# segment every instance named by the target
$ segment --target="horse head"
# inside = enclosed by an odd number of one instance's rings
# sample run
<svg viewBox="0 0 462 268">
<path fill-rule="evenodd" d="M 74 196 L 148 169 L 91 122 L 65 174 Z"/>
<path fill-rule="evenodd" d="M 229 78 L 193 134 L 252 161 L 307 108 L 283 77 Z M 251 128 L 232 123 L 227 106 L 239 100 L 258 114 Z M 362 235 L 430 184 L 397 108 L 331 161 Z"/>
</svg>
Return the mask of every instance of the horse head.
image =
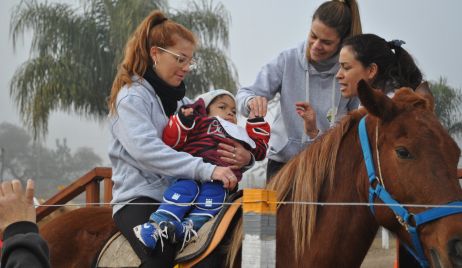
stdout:
<svg viewBox="0 0 462 268">
<path fill-rule="evenodd" d="M 379 91 L 371 88 L 363 80 L 358 85 L 358 94 L 362 104 L 368 113 L 365 124 L 370 146 L 372 164 L 375 174 L 371 175 L 372 170 L 368 170 L 367 200 L 375 204 L 397 202 L 390 206 L 374 205 L 372 211 L 377 222 L 393 232 L 406 244 L 422 266 L 431 265 L 435 267 L 462 267 L 462 202 L 456 202 L 462 200 L 462 190 L 457 179 L 457 166 L 461 150 L 440 123 L 434 112 L 434 101 L 427 84 L 423 84 L 414 91 L 408 88 L 399 89 L 391 99 Z M 446 205 L 450 208 L 432 208 Z"/>
</svg>

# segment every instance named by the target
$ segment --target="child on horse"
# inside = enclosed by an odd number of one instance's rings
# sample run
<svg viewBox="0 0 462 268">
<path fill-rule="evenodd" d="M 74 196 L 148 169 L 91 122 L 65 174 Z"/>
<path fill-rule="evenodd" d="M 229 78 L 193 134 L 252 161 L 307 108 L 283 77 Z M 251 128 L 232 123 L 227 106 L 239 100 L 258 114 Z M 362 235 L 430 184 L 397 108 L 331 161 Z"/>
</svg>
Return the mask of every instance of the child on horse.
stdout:
<svg viewBox="0 0 462 268">
<path fill-rule="evenodd" d="M 230 138 L 238 141 L 251 151 L 257 161 L 265 159 L 270 133 L 270 125 L 261 117 L 250 116 L 247 122 L 245 130 L 237 124 L 235 97 L 229 92 L 222 89 L 217 89 L 200 95 L 195 103 L 181 107 L 178 113 L 171 116 L 169 122 L 163 131 L 163 141 L 174 149 L 184 151 L 198 157 L 202 157 L 205 161 L 216 165 L 225 166 L 230 165 L 223 161 L 217 151 L 219 143 L 224 142 Z M 171 243 L 183 241 L 181 249 L 197 235 L 197 230 L 220 211 L 228 193 L 221 182 L 214 181 L 202 183 L 194 180 L 178 178 L 164 193 L 163 203 L 150 217 L 147 223 L 134 227 L 135 234 L 142 244 L 151 249 L 155 248 L 159 240 L 166 239 Z M 241 180 L 243 169 L 232 169 L 239 182 Z M 236 158 L 233 153 L 230 158 Z"/>
</svg>

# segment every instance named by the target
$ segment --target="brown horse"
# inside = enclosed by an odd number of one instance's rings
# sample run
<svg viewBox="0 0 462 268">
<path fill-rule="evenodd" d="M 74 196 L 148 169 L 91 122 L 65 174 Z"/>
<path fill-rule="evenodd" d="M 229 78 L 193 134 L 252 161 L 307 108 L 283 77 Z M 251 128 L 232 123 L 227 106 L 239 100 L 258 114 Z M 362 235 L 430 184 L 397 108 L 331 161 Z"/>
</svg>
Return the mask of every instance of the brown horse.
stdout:
<svg viewBox="0 0 462 268">
<path fill-rule="evenodd" d="M 80 208 L 59 216 L 51 220 L 39 228 L 40 232 L 49 245 L 51 266 L 55 268 L 71 268 L 92 267 L 96 261 L 97 254 L 111 236 L 118 231 L 112 219 L 112 208 L 94 207 L 96 208 Z"/>
<path fill-rule="evenodd" d="M 416 220 L 411 216 L 425 211 L 425 207 L 411 206 L 407 204 L 421 204 L 442 205 L 462 199 L 462 191 L 456 179 L 457 167 L 460 150 L 438 121 L 433 111 L 433 99 L 428 90 L 419 89 L 415 92 L 409 89 L 400 89 L 391 100 L 379 91 L 371 89 L 364 83 L 360 83 L 358 91 L 363 108 L 348 115 L 341 122 L 308 148 L 289 161 L 268 186 L 277 191 L 278 200 L 294 201 L 295 204 L 281 205 L 278 210 L 277 221 L 277 246 L 276 261 L 278 267 L 359 267 L 367 252 L 380 225 L 392 231 L 401 240 L 412 248 L 414 244 L 406 228 L 412 228 Z M 462 214 L 454 214 L 435 219 L 416 228 L 425 257 L 431 267 L 462 267 Z M 398 220 L 390 207 L 377 205 L 381 202 L 376 194 L 371 196 L 375 205 L 372 212 L 370 207 L 361 205 L 325 206 L 308 205 L 301 202 L 351 203 L 368 203 L 370 198 L 369 189 L 372 183 L 372 189 L 384 188 L 398 202 L 411 213 L 409 221 Z M 373 162 L 377 175 L 370 184 L 362 152 L 357 128 L 360 120 L 367 112 L 366 125 L 372 151 Z M 44 235 L 49 242 L 54 242 L 51 248 L 52 257 L 72 250 L 65 246 L 70 243 L 81 243 L 79 247 L 89 248 L 93 244 L 75 240 L 57 242 Z M 85 230 L 90 226 L 84 226 L 76 219 L 73 226 L 53 225 L 49 224 L 42 229 L 53 228 L 53 233 L 60 233 L 65 229 Z M 236 252 L 240 242 L 240 235 L 236 235 L 231 252 Z M 74 249 L 73 254 L 80 255 L 80 250 Z M 241 234 L 241 230 L 236 230 L 234 234 Z M 82 258 L 77 256 L 71 260 L 78 260 Z M 66 267 L 71 267 L 69 258 Z M 95 218 L 93 224 L 99 224 Z"/>
<path fill-rule="evenodd" d="M 456 179 L 457 167 L 460 150 L 438 121 L 433 111 L 433 99 L 428 90 L 418 89 L 416 94 L 409 89 L 399 90 L 392 100 L 368 87 L 365 83 L 361 83 L 358 90 L 361 102 L 369 114 L 366 120 L 367 132 L 373 150 L 374 166 L 381 169 L 378 175 L 387 191 L 401 204 L 426 204 L 439 205 L 462 199 L 462 191 Z M 380 206 L 375 208 L 375 215 L 367 206 L 341 206 L 283 205 L 278 209 L 277 224 L 277 267 L 359 267 L 369 248 L 380 224 L 390 230 L 408 245 L 412 245 L 410 237 L 404 226 L 397 221 L 395 215 L 389 208 Z M 340 124 L 321 139 L 288 163 L 268 187 L 278 191 L 278 200 L 322 202 L 369 202 L 369 182 L 361 149 L 357 127 L 365 111 L 362 109 L 344 118 Z M 447 217 L 424 225 L 419 230 L 426 257 L 434 256 L 432 262 L 434 267 L 462 267 L 462 214 Z M 426 209 L 424 208 L 408 207 L 410 212 L 416 214 Z"/>
</svg>

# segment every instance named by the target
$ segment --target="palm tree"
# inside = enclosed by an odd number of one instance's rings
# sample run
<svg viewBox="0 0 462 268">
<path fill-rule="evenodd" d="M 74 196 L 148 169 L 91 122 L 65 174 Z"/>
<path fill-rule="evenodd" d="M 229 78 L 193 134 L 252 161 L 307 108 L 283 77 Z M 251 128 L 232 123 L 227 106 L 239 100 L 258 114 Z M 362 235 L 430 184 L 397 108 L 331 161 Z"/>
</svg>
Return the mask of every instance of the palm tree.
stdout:
<svg viewBox="0 0 462 268">
<path fill-rule="evenodd" d="M 229 37 L 228 27 L 230 20 L 228 13 L 224 6 L 220 4 L 215 6 L 210 2 L 203 0 L 198 4 L 197 2 L 190 2 L 188 9 L 181 12 L 176 12 L 172 17 L 172 19 L 184 25 L 196 33 L 200 40 L 201 45 L 196 53 L 198 59 L 198 68 L 186 78 L 185 82 L 189 88 L 193 88 L 194 94 L 203 93 L 210 87 L 223 88 L 234 92 L 237 88 L 237 74 L 235 67 L 225 54 L 220 51 L 227 51 L 229 42 L 228 35 Z"/>
<path fill-rule="evenodd" d="M 215 5 L 205 0 L 199 3 L 191 3 L 184 11 L 170 9 L 167 0 L 83 0 L 80 8 L 73 7 L 68 4 L 41 2 L 34 0 L 22 0 L 13 11 L 10 23 L 10 34 L 15 48 L 20 37 L 32 30 L 31 58 L 17 69 L 10 83 L 10 95 L 19 108 L 20 115 L 26 125 L 32 129 L 36 139 L 47 135 L 47 125 L 50 112 L 57 111 L 73 112 L 94 119 L 103 119 L 107 114 L 106 100 L 116 72 L 117 65 L 121 59 L 125 43 L 131 33 L 140 22 L 154 9 L 163 10 L 168 16 L 193 30 L 202 42 L 197 54 L 199 61 L 199 71 L 193 73 L 186 82 L 190 97 L 202 92 L 211 85 L 234 90 L 237 86 L 237 72 L 225 52 L 229 43 L 228 38 L 229 15 L 222 4 Z"/>
<path fill-rule="evenodd" d="M 445 78 L 440 77 L 438 82 L 430 82 L 430 88 L 435 98 L 435 112 L 438 117 L 443 125 L 448 131 L 451 135 L 460 137 L 462 134 L 462 118 L 461 114 L 462 104 L 462 92 L 456 89 L 449 86 Z"/>
</svg>

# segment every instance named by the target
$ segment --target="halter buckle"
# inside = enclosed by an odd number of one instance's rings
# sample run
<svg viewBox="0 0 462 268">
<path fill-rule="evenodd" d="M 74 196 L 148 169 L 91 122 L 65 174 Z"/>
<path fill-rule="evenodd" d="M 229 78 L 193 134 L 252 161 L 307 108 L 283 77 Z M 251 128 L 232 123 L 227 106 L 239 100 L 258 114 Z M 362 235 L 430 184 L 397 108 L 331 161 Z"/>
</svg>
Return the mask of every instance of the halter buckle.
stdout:
<svg viewBox="0 0 462 268">
<path fill-rule="evenodd" d="M 401 216 L 396 215 L 396 218 L 398 221 L 406 230 L 407 231 L 409 232 L 409 228 L 410 226 L 408 222 L 404 220 Z"/>
</svg>

